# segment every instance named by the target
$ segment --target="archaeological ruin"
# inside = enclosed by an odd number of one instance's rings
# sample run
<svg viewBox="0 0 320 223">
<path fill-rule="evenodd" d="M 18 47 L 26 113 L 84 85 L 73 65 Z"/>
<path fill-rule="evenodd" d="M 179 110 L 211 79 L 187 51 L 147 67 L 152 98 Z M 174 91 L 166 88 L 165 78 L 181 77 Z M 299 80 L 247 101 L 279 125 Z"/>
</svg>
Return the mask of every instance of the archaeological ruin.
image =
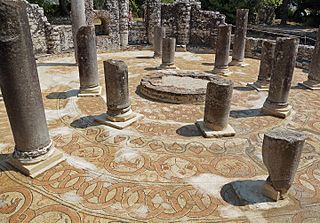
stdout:
<svg viewBox="0 0 320 223">
<path fill-rule="evenodd" d="M 70 0 L 66 8 L 68 15 L 60 20 L 50 17 L 45 8 L 26 0 L 0 0 L 0 222 L 229 222 L 320 222 L 320 102 L 320 29 L 306 28 L 296 31 L 291 24 L 287 26 L 270 25 L 269 9 L 265 8 L 256 15 L 246 8 L 235 8 L 233 15 L 235 20 L 217 11 L 204 9 L 204 1 L 190 0 L 176 0 L 169 3 L 159 0 L 144 0 L 139 17 L 131 13 L 135 6 L 130 0 Z M 252 16 L 265 23 L 255 25 Z M 313 38 L 304 36 L 301 32 L 312 33 Z M 50 1 L 54 8 L 58 6 L 58 1 Z"/>
</svg>

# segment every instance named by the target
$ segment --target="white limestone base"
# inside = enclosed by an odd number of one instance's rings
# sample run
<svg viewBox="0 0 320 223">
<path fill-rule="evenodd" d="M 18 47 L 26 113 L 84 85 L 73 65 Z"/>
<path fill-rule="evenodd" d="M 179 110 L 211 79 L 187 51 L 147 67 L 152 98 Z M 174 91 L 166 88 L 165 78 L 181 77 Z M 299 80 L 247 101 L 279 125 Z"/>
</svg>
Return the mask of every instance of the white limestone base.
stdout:
<svg viewBox="0 0 320 223">
<path fill-rule="evenodd" d="M 277 117 L 282 118 L 284 119 L 290 115 L 292 110 L 292 106 L 288 105 L 287 107 L 283 108 L 279 108 L 275 106 L 268 104 L 270 103 L 265 102 L 264 106 L 263 104 L 262 112 L 268 115 L 271 115 Z"/>
<path fill-rule="evenodd" d="M 132 118 L 129 119 L 125 121 L 112 121 L 108 119 L 106 114 L 103 114 L 95 117 L 95 121 L 102 124 L 118 129 L 122 130 L 123 129 L 131 125 L 139 120 L 141 120 L 144 116 L 140 114 L 134 113 L 133 114 Z"/>
<path fill-rule="evenodd" d="M 161 64 L 159 67 L 156 68 L 159 70 L 167 70 L 172 69 L 176 69 L 178 68 L 174 65 Z"/>
<path fill-rule="evenodd" d="M 134 113 L 133 112 L 131 109 L 129 111 L 123 114 L 122 114 L 115 116 L 108 115 L 108 112 L 106 115 L 106 119 L 107 119 L 114 122 L 124 122 L 135 117 L 137 115 Z"/>
<path fill-rule="evenodd" d="M 79 93 L 78 92 L 78 97 L 93 97 L 100 96 L 102 91 L 102 87 L 100 86 L 98 86 L 98 87 L 86 89 L 81 89 Z"/>
<path fill-rule="evenodd" d="M 263 186 L 262 190 L 262 194 L 267 197 L 275 201 L 279 201 L 281 198 L 281 194 L 280 192 L 275 190 L 270 184 L 266 183 Z"/>
<path fill-rule="evenodd" d="M 320 90 L 320 83 L 318 82 L 316 82 L 308 80 L 302 83 L 299 83 L 299 85 L 307 88 L 313 90 Z"/>
<path fill-rule="evenodd" d="M 60 163 L 65 160 L 64 154 L 60 151 L 54 148 L 53 149 L 53 153 L 46 159 L 37 163 L 31 164 L 24 164 L 19 161 L 20 160 L 15 159 L 11 156 L 7 161 L 9 164 L 18 170 L 25 175 L 34 178 L 38 176 L 48 170 L 52 168 Z"/>
<path fill-rule="evenodd" d="M 228 76 L 232 74 L 232 73 L 234 73 L 227 68 L 213 68 L 215 69 L 211 72 L 214 74 L 225 76 Z"/>
<path fill-rule="evenodd" d="M 229 66 L 234 66 L 245 67 L 250 65 L 248 64 L 243 61 L 232 60 L 229 64 Z"/>
<path fill-rule="evenodd" d="M 265 91 L 269 91 L 269 84 L 261 84 L 257 82 L 253 82 L 255 83 L 248 83 L 247 86 L 252 88 L 258 91 L 259 92 Z"/>
<path fill-rule="evenodd" d="M 207 138 L 213 138 L 230 137 L 235 136 L 236 132 L 229 124 L 227 128 L 221 131 L 215 131 L 211 129 L 206 128 L 204 125 L 204 121 L 202 120 L 198 120 L 195 124 L 201 132 L 204 137 Z"/>
</svg>

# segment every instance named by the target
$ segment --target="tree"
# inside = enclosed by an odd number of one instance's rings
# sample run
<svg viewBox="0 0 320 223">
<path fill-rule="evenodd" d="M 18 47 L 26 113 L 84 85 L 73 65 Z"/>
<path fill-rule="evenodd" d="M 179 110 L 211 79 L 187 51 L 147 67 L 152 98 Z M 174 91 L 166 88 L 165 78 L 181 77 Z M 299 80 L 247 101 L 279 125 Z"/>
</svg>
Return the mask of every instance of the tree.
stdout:
<svg viewBox="0 0 320 223">
<path fill-rule="evenodd" d="M 65 17 L 69 16 L 69 11 L 67 6 L 68 2 L 67 0 L 59 0 L 59 7 L 61 15 L 61 16 Z"/>
<path fill-rule="evenodd" d="M 281 5 L 280 11 L 281 25 L 286 25 L 288 20 L 289 8 L 289 6 L 291 2 L 291 0 L 283 0 L 282 4 Z"/>
</svg>

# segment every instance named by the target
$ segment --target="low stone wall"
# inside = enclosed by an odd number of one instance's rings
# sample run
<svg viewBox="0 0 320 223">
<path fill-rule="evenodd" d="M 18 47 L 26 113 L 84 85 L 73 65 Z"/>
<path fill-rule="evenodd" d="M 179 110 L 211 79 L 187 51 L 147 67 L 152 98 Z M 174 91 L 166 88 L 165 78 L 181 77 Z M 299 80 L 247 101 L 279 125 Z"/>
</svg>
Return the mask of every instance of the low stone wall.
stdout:
<svg viewBox="0 0 320 223">
<path fill-rule="evenodd" d="M 58 25 L 56 26 L 52 26 L 51 31 L 51 37 L 49 41 L 48 42 L 48 53 L 53 54 L 55 54 L 73 50 L 74 46 L 73 43 L 72 30 L 72 26 L 70 25 Z"/>
<path fill-rule="evenodd" d="M 308 70 L 311 62 L 314 49 L 314 46 L 304 45 L 299 45 L 297 58 L 296 67 Z M 262 46 L 262 42 L 266 40 L 267 39 L 257 38 L 252 38 L 248 37 L 246 43 L 246 57 L 257 59 L 260 59 L 261 55 Z M 274 42 L 276 41 L 272 40 L 270 40 Z"/>
<path fill-rule="evenodd" d="M 142 44 L 146 44 L 148 40 L 147 39 L 147 35 L 145 22 L 139 21 L 132 21 L 134 22 L 129 22 L 129 44 L 134 45 Z"/>
</svg>

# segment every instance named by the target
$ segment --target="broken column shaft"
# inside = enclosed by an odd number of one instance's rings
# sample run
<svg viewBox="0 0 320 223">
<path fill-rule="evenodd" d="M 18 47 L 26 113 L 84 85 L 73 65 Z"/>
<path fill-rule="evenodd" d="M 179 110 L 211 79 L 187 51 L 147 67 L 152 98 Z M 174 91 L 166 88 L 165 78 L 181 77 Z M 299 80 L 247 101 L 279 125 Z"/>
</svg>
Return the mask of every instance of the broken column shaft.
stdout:
<svg viewBox="0 0 320 223">
<path fill-rule="evenodd" d="M 132 124 L 143 117 L 135 113 L 131 110 L 131 104 L 129 96 L 128 70 L 127 65 L 123 61 L 113 60 L 104 61 L 105 80 L 106 84 L 107 106 L 107 112 L 101 116 L 97 116 L 96 121 L 106 125 L 120 129 L 122 129 Z"/>
<path fill-rule="evenodd" d="M 25 174 L 33 177 L 43 172 L 49 168 L 62 161 L 63 157 L 61 153 L 55 150 L 50 139 L 46 120 L 36 65 L 35 59 L 33 53 L 33 49 L 26 8 L 26 3 L 21 1 L 5 0 L 0 0 L 0 75 L 0 84 L 3 95 L 4 101 L 12 131 L 15 144 L 15 149 L 10 163 Z"/>
<path fill-rule="evenodd" d="M 199 128 L 205 137 L 215 137 L 234 136 L 235 134 L 234 130 L 228 123 L 229 116 L 231 104 L 232 95 L 233 91 L 233 83 L 232 81 L 219 78 L 208 83 L 206 96 L 204 116 L 204 122 L 199 121 L 196 123 Z"/>
<path fill-rule="evenodd" d="M 298 47 L 298 39 L 292 38 L 277 38 L 276 46 L 275 51 L 275 55 L 273 73 L 271 77 L 268 97 L 265 102 L 262 110 L 267 114 L 273 115 L 281 118 L 285 118 L 290 115 L 292 107 L 288 103 L 289 91 L 290 91 L 296 59 Z"/>
<path fill-rule="evenodd" d="M 247 9 L 239 9 L 237 10 L 236 23 L 236 28 L 234 37 L 234 41 L 232 53 L 232 60 L 230 64 L 228 65 L 233 66 L 244 66 L 245 51 L 246 39 L 248 22 L 248 18 L 249 10 Z"/>
<path fill-rule="evenodd" d="M 122 61 L 108 60 L 109 61 L 104 61 L 105 75 L 106 88 L 107 96 L 107 105 L 108 109 L 107 114 L 110 119 L 113 119 L 120 115 L 130 114 L 132 113 L 131 108 L 131 103 L 129 98 L 128 75 L 128 68 L 126 64 Z M 117 121 L 116 119 L 112 121 Z"/>
<path fill-rule="evenodd" d="M 79 30 L 82 26 L 86 26 L 86 22 L 85 5 L 85 0 L 71 0 L 71 8 L 72 26 L 72 31 L 74 47 L 75 55 L 75 59 L 78 63 L 78 58 L 77 51 L 78 53 L 77 38 L 77 34 Z"/>
<path fill-rule="evenodd" d="M 302 83 L 302 85 L 312 90 L 320 90 L 320 28 L 319 28 L 317 36 L 317 40 L 313 53 L 313 55 L 309 70 L 308 80 Z"/>
<path fill-rule="evenodd" d="M 275 44 L 273 41 L 269 41 L 267 40 L 262 42 L 262 49 L 260 67 L 259 71 L 258 80 L 252 84 L 248 85 L 252 87 L 259 91 L 268 91 L 269 89 L 270 80 L 273 70 L 274 64 Z"/>
<path fill-rule="evenodd" d="M 231 73 L 229 69 L 228 69 L 231 40 L 231 35 L 232 27 L 229 25 L 223 25 L 218 28 L 219 32 L 216 47 L 216 51 L 215 64 L 213 72 L 215 74 L 220 74 L 226 76 L 227 76 Z"/>
<path fill-rule="evenodd" d="M 99 79 L 97 59 L 96 42 L 95 30 L 93 26 L 84 26 L 79 29 L 77 36 L 78 54 L 80 85 L 80 91 L 79 96 L 95 96 L 100 95 L 101 91 L 101 87 L 99 85 Z"/>
<path fill-rule="evenodd" d="M 162 51 L 162 64 L 160 65 L 160 69 L 176 69 L 175 64 L 175 55 L 176 43 L 176 39 L 174 38 L 164 38 L 162 44 L 163 44 Z"/>
<path fill-rule="evenodd" d="M 163 41 L 163 37 L 164 39 L 166 35 L 166 31 L 164 27 L 160 26 L 155 26 L 154 31 L 154 56 L 155 58 L 163 56 L 162 55 L 162 51 Z"/>
<path fill-rule="evenodd" d="M 263 161 L 267 168 L 269 173 L 269 177 L 268 178 L 265 186 L 263 192 L 266 196 L 271 198 L 276 201 L 284 198 L 288 191 L 291 186 L 292 186 L 297 169 L 298 168 L 304 144 L 306 138 L 304 134 L 289 129 L 283 128 L 278 128 L 272 130 L 265 134 L 262 149 Z"/>
</svg>

